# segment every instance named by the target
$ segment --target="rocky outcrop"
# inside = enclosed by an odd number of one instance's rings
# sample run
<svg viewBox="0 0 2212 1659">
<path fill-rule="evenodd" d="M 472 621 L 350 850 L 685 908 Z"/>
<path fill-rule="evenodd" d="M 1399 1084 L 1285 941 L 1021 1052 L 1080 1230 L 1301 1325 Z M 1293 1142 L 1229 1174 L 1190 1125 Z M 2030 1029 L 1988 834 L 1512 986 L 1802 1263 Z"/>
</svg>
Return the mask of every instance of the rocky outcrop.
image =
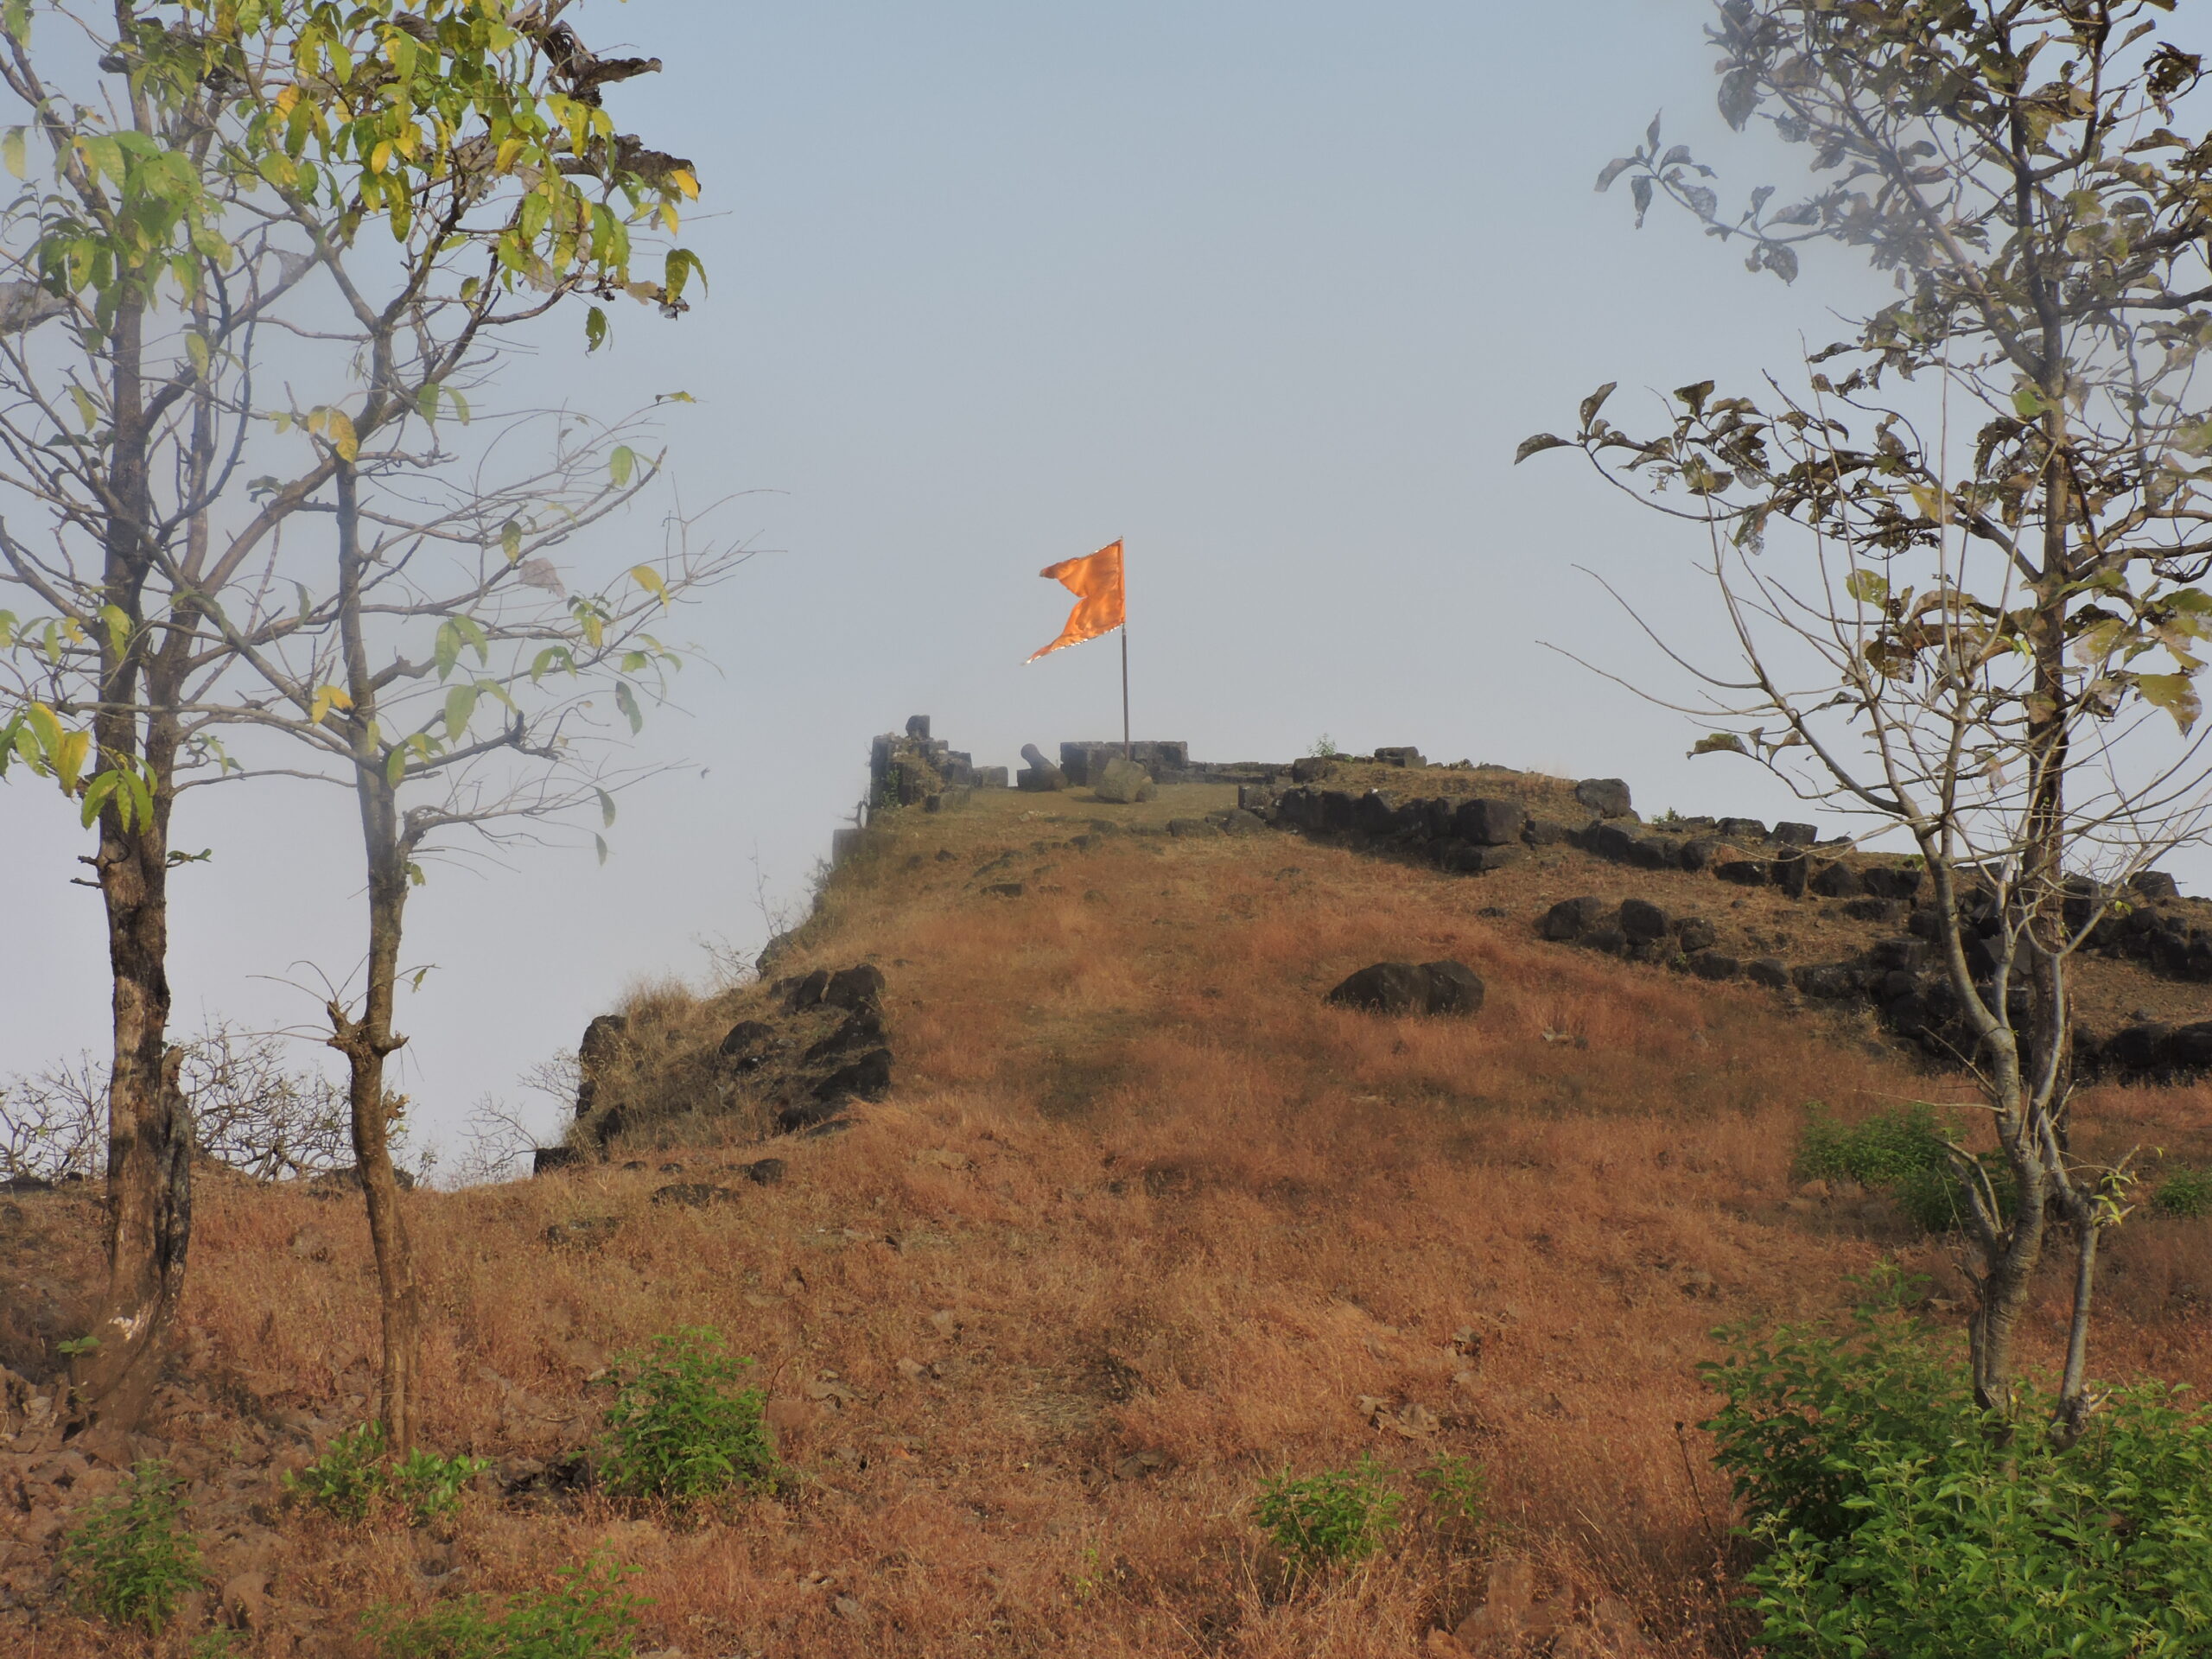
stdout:
<svg viewBox="0 0 2212 1659">
<path fill-rule="evenodd" d="M 1336 1006 L 1395 1014 L 1455 1015 L 1471 1016 L 1480 1012 L 1484 995 L 1484 982 L 1463 963 L 1448 960 L 1418 964 L 1399 962 L 1378 963 L 1351 975 L 1330 991 L 1326 1000 Z"/>
</svg>

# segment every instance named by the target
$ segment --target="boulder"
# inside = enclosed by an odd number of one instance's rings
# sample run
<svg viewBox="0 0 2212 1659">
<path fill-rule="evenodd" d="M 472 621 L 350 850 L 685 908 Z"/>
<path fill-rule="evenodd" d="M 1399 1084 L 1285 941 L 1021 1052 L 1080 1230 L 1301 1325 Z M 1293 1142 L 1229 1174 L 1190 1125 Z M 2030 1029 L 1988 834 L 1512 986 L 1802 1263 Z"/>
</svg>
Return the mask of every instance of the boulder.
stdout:
<svg viewBox="0 0 2212 1659">
<path fill-rule="evenodd" d="M 803 1057 L 809 1065 L 883 1046 L 887 1038 L 880 1011 L 871 1007 L 854 1013 L 834 1031 L 809 1047 Z"/>
<path fill-rule="evenodd" d="M 1726 860 L 1716 863 L 1713 868 L 1713 874 L 1719 880 L 1740 886 L 1753 887 L 1767 885 L 1770 879 L 1770 867 L 1763 861 Z"/>
<path fill-rule="evenodd" d="M 1899 909 L 1897 901 L 1884 898 L 1863 897 L 1846 900 L 1841 907 L 1842 913 L 1852 919 L 1880 924 L 1894 922 Z"/>
<path fill-rule="evenodd" d="M 1770 838 L 1778 844 L 1810 849 L 1818 840 L 1817 829 L 1814 824 L 1783 821 L 1775 824 Z"/>
<path fill-rule="evenodd" d="M 926 744 L 931 741 L 931 716 L 925 715 L 909 716 L 906 727 L 906 734 L 909 739 Z"/>
<path fill-rule="evenodd" d="M 868 963 L 833 972 L 824 987 L 821 1001 L 828 1006 L 857 1011 L 880 1007 L 887 981 L 880 969 Z"/>
<path fill-rule="evenodd" d="M 1632 812 L 1630 791 L 1625 782 L 1618 779 L 1586 779 L 1575 785 L 1574 796 L 1579 803 L 1603 817 L 1619 817 L 1630 816 Z"/>
<path fill-rule="evenodd" d="M 1712 924 L 1701 918 L 1686 918 L 1678 919 L 1674 923 L 1674 931 L 1681 949 L 1685 954 L 1694 954 L 1711 949 L 1717 941 L 1717 932 Z"/>
<path fill-rule="evenodd" d="M 1631 898 L 1621 903 L 1618 925 L 1631 942 L 1641 942 L 1662 938 L 1669 933 L 1671 919 L 1664 909 L 1647 900 Z"/>
<path fill-rule="evenodd" d="M 888 1048 L 879 1048 L 836 1070 L 817 1084 L 813 1092 L 817 1101 L 839 1103 L 855 1098 L 872 1101 L 880 1099 L 892 1086 L 893 1055 Z"/>
<path fill-rule="evenodd" d="M 1584 948 L 1610 956 L 1624 956 L 1630 950 L 1631 943 L 1617 921 L 1585 933 L 1578 942 Z"/>
<path fill-rule="evenodd" d="M 2139 899 L 2152 902 L 2177 899 L 2180 895 L 2175 878 L 2168 873 L 2157 870 L 2144 870 L 2130 877 L 2127 885 Z"/>
<path fill-rule="evenodd" d="M 747 1020 L 734 1025 L 721 1041 L 718 1052 L 723 1064 L 738 1071 L 755 1071 L 772 1056 L 775 1048 L 775 1029 L 765 1021 Z"/>
<path fill-rule="evenodd" d="M 1376 763 L 1401 767 L 1423 767 L 1427 763 L 1418 749 L 1410 746 L 1395 746 L 1378 748 L 1373 754 Z"/>
<path fill-rule="evenodd" d="M 1221 836 L 1224 832 L 1222 826 L 1201 818 L 1181 817 L 1169 820 L 1166 827 L 1171 836 L 1185 839 L 1198 839 Z"/>
<path fill-rule="evenodd" d="M 1334 756 L 1309 756 L 1294 760 L 1291 767 L 1291 776 L 1294 783 L 1304 784 L 1325 780 L 1336 770 L 1337 761 Z"/>
<path fill-rule="evenodd" d="M 1067 786 L 1065 776 L 1058 766 L 1049 766 L 1043 767 L 1023 767 L 1016 775 L 1016 787 L 1022 792 L 1054 792 L 1065 790 Z"/>
<path fill-rule="evenodd" d="M 1769 838 L 1769 832 L 1764 821 L 1734 817 L 1725 817 L 1718 820 L 1715 830 L 1721 838 L 1732 842 L 1750 843 L 1764 843 Z"/>
<path fill-rule="evenodd" d="M 1605 921 L 1614 908 L 1607 900 L 1595 896 L 1584 896 L 1560 901 L 1550 907 L 1540 925 L 1541 937 L 1553 942 L 1573 942 Z"/>
<path fill-rule="evenodd" d="M 1775 989 L 1788 988 L 1790 983 L 1790 975 L 1787 965 L 1779 958 L 1766 957 L 1751 960 L 1744 965 L 1745 975 L 1756 983 Z"/>
<path fill-rule="evenodd" d="M 2177 1079 L 2197 1077 L 2212 1068 L 2212 1021 L 2202 1021 L 2177 1027 L 2167 1033 L 2158 1046 L 2159 1070 Z"/>
<path fill-rule="evenodd" d="M 1723 843 L 1712 836 L 1696 836 L 1682 843 L 1677 856 L 1680 868 L 1694 873 L 1705 871 L 1712 867 Z"/>
<path fill-rule="evenodd" d="M 1132 760 L 1115 755 L 1093 768 L 1091 787 L 1097 800 L 1116 804 L 1133 804 L 1151 798 L 1154 789 L 1152 779 Z"/>
<path fill-rule="evenodd" d="M 1497 798 L 1474 798 L 1459 803 L 1453 814 L 1453 830 L 1460 838 L 1480 846 L 1501 846 L 1520 842 L 1529 815 L 1518 803 Z"/>
<path fill-rule="evenodd" d="M 1824 897 L 1840 899 L 1853 898 L 1863 894 L 1865 888 L 1859 874 L 1840 861 L 1823 862 L 1814 873 L 1808 883 L 1808 891 Z"/>
<path fill-rule="evenodd" d="M 556 1170 L 577 1166 L 584 1161 L 584 1156 L 579 1149 L 568 1146 L 537 1147 L 532 1153 L 532 1175 L 538 1175 Z"/>
<path fill-rule="evenodd" d="M 1738 959 L 1714 949 L 1695 950 L 1687 958 L 1689 971 L 1700 978 L 1714 981 L 1723 981 L 1735 978 L 1741 969 Z"/>
<path fill-rule="evenodd" d="M 741 1172 L 748 1181 L 757 1185 L 767 1185 L 780 1184 L 786 1174 L 785 1160 L 771 1157 L 755 1160 L 742 1166 Z"/>
<path fill-rule="evenodd" d="M 791 1013 L 800 1013 L 819 1006 L 827 992 L 831 976 L 830 970 L 818 969 L 805 975 L 778 982 L 772 988 L 784 996 L 786 1010 Z"/>
<path fill-rule="evenodd" d="M 1910 902 L 1916 898 L 1923 884 L 1923 872 L 1919 868 L 1897 864 L 1868 865 L 1860 874 L 1860 883 L 1866 893 L 1872 897 Z"/>
<path fill-rule="evenodd" d="M 1554 821 L 1531 819 L 1523 829 L 1522 838 L 1531 847 L 1547 847 L 1560 844 L 1568 840 L 1572 832 L 1567 825 Z"/>
<path fill-rule="evenodd" d="M 1380 963 L 1351 975 L 1328 993 L 1327 1001 L 1338 1006 L 1395 1014 L 1471 1015 L 1479 1012 L 1485 995 L 1483 981 L 1463 964 L 1451 960 L 1422 964 Z"/>
<path fill-rule="evenodd" d="M 1770 869 L 1770 882 L 1793 899 L 1803 899 L 1807 890 L 1810 861 L 1801 847 L 1788 844 L 1773 861 Z"/>
<path fill-rule="evenodd" d="M 1837 1001 L 1847 1000 L 1861 995 L 1864 988 L 1859 971 L 1847 963 L 1808 964 L 1794 969 L 1789 978 L 1802 995 L 1815 999 Z"/>
</svg>

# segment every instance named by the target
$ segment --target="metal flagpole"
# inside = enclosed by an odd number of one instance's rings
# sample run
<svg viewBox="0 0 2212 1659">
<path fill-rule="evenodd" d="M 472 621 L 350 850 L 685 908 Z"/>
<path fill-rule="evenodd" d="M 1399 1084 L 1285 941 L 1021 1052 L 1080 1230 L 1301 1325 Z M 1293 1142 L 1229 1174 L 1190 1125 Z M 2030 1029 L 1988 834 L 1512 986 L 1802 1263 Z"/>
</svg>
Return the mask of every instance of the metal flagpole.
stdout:
<svg viewBox="0 0 2212 1659">
<path fill-rule="evenodd" d="M 1122 699 L 1124 722 L 1124 759 L 1133 759 L 1133 749 L 1130 738 L 1128 687 L 1128 671 L 1127 642 L 1127 626 L 1125 620 L 1122 629 Z"/>
<path fill-rule="evenodd" d="M 1124 619 L 1121 630 L 1122 636 L 1121 645 L 1125 760 L 1133 759 L 1133 749 L 1130 735 L 1126 607 L 1126 550 L 1124 543 L 1122 562 Z"/>
</svg>

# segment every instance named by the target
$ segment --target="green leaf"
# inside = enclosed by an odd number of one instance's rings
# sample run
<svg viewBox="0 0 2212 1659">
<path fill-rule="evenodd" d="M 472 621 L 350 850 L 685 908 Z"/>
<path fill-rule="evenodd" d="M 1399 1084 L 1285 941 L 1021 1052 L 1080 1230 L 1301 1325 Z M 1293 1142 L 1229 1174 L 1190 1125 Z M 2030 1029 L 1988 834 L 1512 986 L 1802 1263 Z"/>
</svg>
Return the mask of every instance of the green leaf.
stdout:
<svg viewBox="0 0 2212 1659">
<path fill-rule="evenodd" d="M 404 746 L 395 747 L 388 756 L 385 770 L 385 781 L 390 787 L 397 788 L 404 776 L 408 750 Z"/>
<path fill-rule="evenodd" d="M 523 544 L 523 530 L 518 521 L 510 518 L 502 527 L 500 533 L 500 543 L 503 552 L 511 564 L 521 557 Z"/>
<path fill-rule="evenodd" d="M 458 616 L 452 619 L 452 626 L 478 656 L 480 665 L 488 664 L 488 639 L 482 626 L 471 617 Z"/>
<path fill-rule="evenodd" d="M 467 730 L 475 709 L 479 693 L 474 684 L 461 684 L 449 689 L 445 701 L 444 717 L 448 740 L 457 741 Z"/>
<path fill-rule="evenodd" d="M 84 428 L 87 431 L 91 431 L 99 424 L 99 414 L 98 407 L 92 399 L 80 385 L 71 384 L 69 391 Z"/>
<path fill-rule="evenodd" d="M 1700 413 L 1706 402 L 1714 389 L 1714 382 L 1709 379 L 1677 388 L 1674 394 L 1677 399 L 1686 404 L 1694 415 Z"/>
<path fill-rule="evenodd" d="M 615 488 L 621 488 L 627 486 L 632 474 L 636 461 L 634 451 L 626 444 L 616 448 L 609 455 L 609 475 Z"/>
<path fill-rule="evenodd" d="M 204 379 L 209 372 L 210 351 L 207 340 L 195 330 L 184 335 L 188 356 L 196 374 Z"/>
<path fill-rule="evenodd" d="M 1548 433 L 1540 433 L 1523 441 L 1516 450 L 1513 462 L 1516 466 L 1531 456 L 1553 448 L 1574 446 L 1569 441 Z"/>
<path fill-rule="evenodd" d="M 26 129 L 20 125 L 9 130 L 4 137 L 0 139 L 0 161 L 3 161 L 9 173 L 20 181 L 27 177 Z"/>
<path fill-rule="evenodd" d="M 461 635 L 454 621 L 448 619 L 438 629 L 434 642 L 434 660 L 441 682 L 448 677 L 458 662 L 462 645 Z"/>
<path fill-rule="evenodd" d="M 1688 753 L 1691 757 L 1714 753 L 1727 753 L 1744 754 L 1748 753 L 1740 737 L 1732 733 L 1720 733 L 1708 735 L 1697 741 Z"/>
<path fill-rule="evenodd" d="M 1845 591 L 1851 598 L 1862 604 L 1878 605 L 1885 603 L 1890 596 L 1890 588 L 1886 580 L 1872 570 L 1859 568 L 1851 570 L 1844 583 Z"/>
<path fill-rule="evenodd" d="M 697 275 L 703 290 L 708 287 L 702 264 L 694 253 L 683 248 L 672 248 L 665 257 L 664 277 L 664 306 L 672 308 L 677 305 L 690 276 Z"/>
<path fill-rule="evenodd" d="M 627 683 L 618 681 L 615 687 L 615 697 L 619 709 L 627 719 L 633 735 L 640 732 L 644 722 L 642 713 L 634 694 Z"/>
<path fill-rule="evenodd" d="M 1595 391 L 1583 400 L 1579 408 L 1580 427 L 1586 431 L 1589 429 L 1606 401 L 1617 388 L 1618 382 L 1608 382 Z"/>
<path fill-rule="evenodd" d="M 2145 700 L 2165 710 L 2173 717 L 2180 731 L 2186 734 L 2202 714 L 2201 701 L 2188 675 L 2179 673 L 2162 675 L 2137 675 L 2134 683 Z"/>
<path fill-rule="evenodd" d="M 100 773 L 91 781 L 85 791 L 80 812 L 80 823 L 88 829 L 99 817 L 103 806 L 115 792 L 121 775 L 114 770 Z M 118 810 L 118 817 L 124 820 L 121 826 L 126 831 L 130 829 L 126 795 L 124 807 Z"/>
<path fill-rule="evenodd" d="M 594 304 L 587 312 L 585 324 L 588 353 L 594 352 L 604 344 L 608 335 L 609 327 L 606 311 L 601 307 Z"/>
<path fill-rule="evenodd" d="M 2036 421 L 2047 412 L 2049 406 L 2043 398 L 2038 389 L 2031 384 L 2024 383 L 2016 389 L 2012 399 L 2017 417 L 2024 423 Z"/>
<path fill-rule="evenodd" d="M 616 820 L 616 804 L 611 795 L 605 789 L 594 789 L 601 810 L 603 824 L 610 827 Z"/>
<path fill-rule="evenodd" d="M 632 569 L 628 574 L 639 587 L 659 599 L 664 606 L 669 602 L 664 581 L 658 570 L 650 565 L 641 564 Z"/>
<path fill-rule="evenodd" d="M 594 839 L 597 849 L 598 861 L 601 867 L 607 862 L 609 855 L 608 846 L 603 836 L 594 833 Z"/>
</svg>

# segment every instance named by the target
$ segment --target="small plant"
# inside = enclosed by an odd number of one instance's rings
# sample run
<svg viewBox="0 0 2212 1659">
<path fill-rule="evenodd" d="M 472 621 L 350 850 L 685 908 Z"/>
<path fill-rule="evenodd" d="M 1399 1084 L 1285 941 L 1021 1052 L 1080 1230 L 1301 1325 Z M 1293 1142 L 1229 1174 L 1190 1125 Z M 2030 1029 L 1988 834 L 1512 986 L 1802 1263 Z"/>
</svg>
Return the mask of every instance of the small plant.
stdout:
<svg viewBox="0 0 2212 1659">
<path fill-rule="evenodd" d="M 1324 732 L 1307 750 L 1308 757 L 1330 759 L 1338 758 L 1340 753 L 1332 736 Z"/>
<path fill-rule="evenodd" d="M 638 1609 L 646 1603 L 620 1587 L 632 1569 L 595 1560 L 563 1571 L 558 1588 L 539 1595 L 514 1598 L 496 1610 L 481 1597 L 467 1597 L 410 1617 L 388 1607 L 376 1609 L 363 1621 L 365 1632 L 385 1659 L 627 1659 L 633 1654 Z"/>
<path fill-rule="evenodd" d="M 2180 1217 L 2195 1218 L 2212 1215 L 2212 1169 L 2200 1169 L 2183 1165 L 2171 1165 L 2153 1198 L 2153 1207 L 2162 1214 Z"/>
<path fill-rule="evenodd" d="M 194 1637 L 186 1649 L 188 1659 L 244 1659 L 245 1650 L 241 1645 L 240 1632 L 228 1627 L 218 1625 L 203 1631 Z"/>
<path fill-rule="evenodd" d="M 752 1358 L 730 1356 L 721 1333 L 702 1326 L 656 1338 L 652 1352 L 620 1354 L 610 1365 L 615 1396 L 604 1418 L 607 1433 L 601 1469 L 602 1484 L 612 1494 L 685 1503 L 735 1487 L 758 1487 L 772 1483 L 779 1465 L 763 1421 L 764 1391 L 737 1387 Z"/>
<path fill-rule="evenodd" d="M 1461 1527 L 1478 1527 L 1485 1517 L 1487 1508 L 1487 1472 L 1481 1465 L 1446 1452 L 1417 1472 L 1414 1478 L 1424 1492 L 1433 1512 L 1442 1519 Z"/>
<path fill-rule="evenodd" d="M 345 1521 L 359 1522 L 385 1500 L 397 1503 L 414 1524 L 425 1525 L 456 1509 L 461 1489 L 489 1466 L 488 1461 L 461 1454 L 448 1459 L 418 1447 L 395 1465 L 388 1460 L 385 1432 L 381 1423 L 372 1421 L 336 1436 L 321 1458 L 283 1478 L 285 1486 L 315 1507 Z"/>
<path fill-rule="evenodd" d="M 1396 1524 L 1402 1497 L 1387 1484 L 1385 1472 L 1370 1454 L 1354 1469 L 1329 1470 L 1305 1478 L 1294 1477 L 1287 1469 L 1265 1484 L 1252 1511 L 1254 1520 L 1268 1533 L 1274 1546 L 1302 1568 L 1356 1562 L 1373 1554 Z"/>
<path fill-rule="evenodd" d="M 60 1560 L 75 1604 L 116 1625 L 134 1625 L 157 1635 L 185 1595 L 203 1582 L 198 1547 L 185 1526 L 175 1479 L 162 1463 L 145 1460 L 136 1465 L 117 1492 L 94 1503 L 66 1538 Z"/>
<path fill-rule="evenodd" d="M 380 1422 L 370 1421 L 335 1436 L 323 1454 L 298 1471 L 284 1474 L 283 1485 L 315 1507 L 344 1521 L 357 1522 L 365 1518 L 385 1490 L 385 1434 Z"/>
<path fill-rule="evenodd" d="M 490 1467 L 488 1460 L 464 1455 L 442 1457 L 418 1447 L 389 1471 L 387 1489 L 391 1497 L 403 1506 L 416 1525 L 425 1525 L 455 1510 L 463 1488 Z"/>
</svg>

